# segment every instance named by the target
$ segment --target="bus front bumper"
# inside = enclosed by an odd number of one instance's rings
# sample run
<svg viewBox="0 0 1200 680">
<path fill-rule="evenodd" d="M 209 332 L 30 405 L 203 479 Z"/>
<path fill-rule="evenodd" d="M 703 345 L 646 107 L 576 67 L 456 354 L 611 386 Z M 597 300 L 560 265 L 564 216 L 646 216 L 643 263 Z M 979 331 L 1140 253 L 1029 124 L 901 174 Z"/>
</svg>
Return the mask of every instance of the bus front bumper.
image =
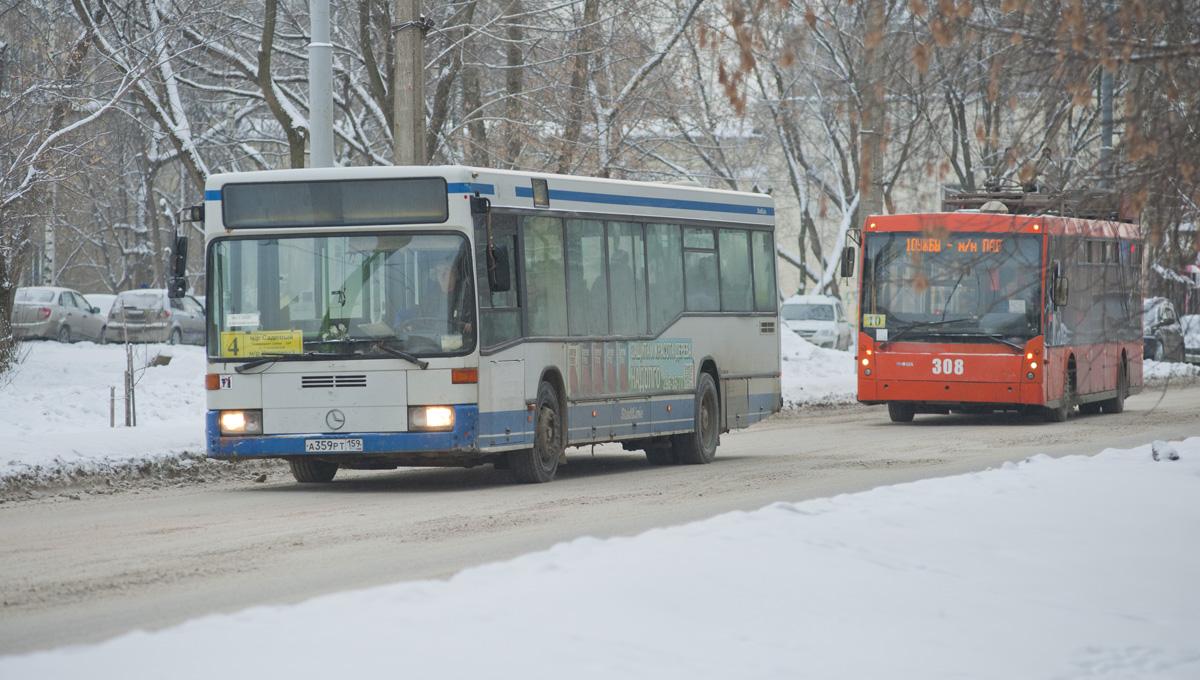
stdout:
<svg viewBox="0 0 1200 680">
<path fill-rule="evenodd" d="M 219 459 L 264 458 L 320 458 L 330 460 L 388 459 L 413 464 L 456 464 L 479 455 L 477 441 L 479 414 L 478 405 L 455 405 L 455 424 L 453 430 L 437 432 L 353 432 L 298 434 L 270 434 L 254 436 L 220 436 L 217 410 L 208 410 L 206 417 L 207 457 Z M 319 453 L 306 451 L 306 442 L 315 440 L 362 440 L 362 451 L 344 452 L 323 451 Z"/>
<path fill-rule="evenodd" d="M 869 404 L 877 404 L 891 402 L 911 402 L 934 405 L 975 404 L 1016 405 L 1032 405 L 1044 403 L 1043 387 L 1039 381 L 1007 382 L 932 381 L 912 380 L 860 380 L 858 387 L 858 401 Z"/>
</svg>

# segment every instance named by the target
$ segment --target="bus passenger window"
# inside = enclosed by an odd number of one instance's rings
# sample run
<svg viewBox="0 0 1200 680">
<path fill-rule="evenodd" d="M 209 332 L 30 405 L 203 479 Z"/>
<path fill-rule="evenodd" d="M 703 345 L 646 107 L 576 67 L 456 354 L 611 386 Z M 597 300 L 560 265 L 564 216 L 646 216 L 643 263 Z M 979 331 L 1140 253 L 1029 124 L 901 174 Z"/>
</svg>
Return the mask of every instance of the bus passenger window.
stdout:
<svg viewBox="0 0 1200 680">
<path fill-rule="evenodd" d="M 754 306 L 757 311 L 775 311 L 776 307 L 775 282 L 775 255 L 773 251 L 771 233 L 755 230 L 751 235 L 752 245 L 754 288 Z"/>
<path fill-rule="evenodd" d="M 682 266 L 682 246 L 679 226 L 671 224 L 648 224 L 646 230 L 651 328 L 652 333 L 660 333 L 684 311 L 684 280 Z"/>
<path fill-rule="evenodd" d="M 532 336 L 564 336 L 567 331 L 567 324 L 562 225 L 560 218 L 535 216 L 523 218 L 524 246 L 524 272 L 528 311 L 528 334 Z"/>
<path fill-rule="evenodd" d="M 686 307 L 688 311 L 718 311 L 720 307 L 718 284 L 718 274 L 716 253 L 712 250 L 714 246 L 712 229 L 684 228 L 684 265 L 686 285 Z"/>
<path fill-rule="evenodd" d="M 612 333 L 618 335 L 641 335 L 647 333 L 645 252 L 642 225 L 635 223 L 608 223 L 608 236 L 609 279 L 612 304 Z"/>
<path fill-rule="evenodd" d="M 721 275 L 720 288 L 722 307 L 725 311 L 751 311 L 753 308 L 749 245 L 749 232 L 742 230 L 720 229 L 719 237 L 720 271 Z"/>
<path fill-rule="evenodd" d="M 575 336 L 599 336 L 608 334 L 608 300 L 604 261 L 604 228 L 601 221 L 570 219 L 566 223 L 566 238 L 569 334 Z"/>
</svg>

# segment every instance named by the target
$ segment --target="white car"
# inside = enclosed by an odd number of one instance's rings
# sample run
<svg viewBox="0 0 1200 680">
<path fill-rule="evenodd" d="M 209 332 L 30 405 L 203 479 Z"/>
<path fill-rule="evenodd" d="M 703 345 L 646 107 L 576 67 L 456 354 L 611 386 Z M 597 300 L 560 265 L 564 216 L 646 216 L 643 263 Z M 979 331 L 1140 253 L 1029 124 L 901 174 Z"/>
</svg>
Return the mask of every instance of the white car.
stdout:
<svg viewBox="0 0 1200 680">
<path fill-rule="evenodd" d="M 796 295 L 785 300 L 780 310 L 781 322 L 788 328 L 804 339 L 821 347 L 843 350 L 847 349 L 852 345 L 853 333 L 851 326 L 846 317 L 841 301 L 834 297 L 821 295 Z"/>
</svg>

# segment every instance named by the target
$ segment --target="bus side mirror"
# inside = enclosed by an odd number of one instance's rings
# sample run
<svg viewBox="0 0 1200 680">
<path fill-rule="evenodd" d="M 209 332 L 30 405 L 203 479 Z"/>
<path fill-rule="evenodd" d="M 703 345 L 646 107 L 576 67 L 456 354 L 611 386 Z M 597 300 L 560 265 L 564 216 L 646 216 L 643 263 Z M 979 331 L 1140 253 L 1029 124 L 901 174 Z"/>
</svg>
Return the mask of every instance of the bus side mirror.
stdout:
<svg viewBox="0 0 1200 680">
<path fill-rule="evenodd" d="M 168 284 L 168 295 L 170 299 L 178 299 L 184 297 L 187 290 L 186 269 L 188 242 L 186 236 L 176 236 L 173 252 L 173 258 L 171 275 Z"/>
<path fill-rule="evenodd" d="M 843 252 L 841 263 L 840 276 L 843 278 L 850 278 L 854 276 L 855 258 L 855 248 L 852 246 L 847 246 Z"/>
<path fill-rule="evenodd" d="M 1067 305 L 1069 292 L 1069 283 L 1067 278 L 1063 276 L 1055 277 L 1052 287 L 1051 296 L 1053 304 L 1057 307 L 1064 307 Z"/>
<path fill-rule="evenodd" d="M 511 289 L 509 253 L 507 247 L 493 245 L 488 248 L 488 261 L 487 266 L 489 289 L 494 292 L 505 292 Z"/>
</svg>

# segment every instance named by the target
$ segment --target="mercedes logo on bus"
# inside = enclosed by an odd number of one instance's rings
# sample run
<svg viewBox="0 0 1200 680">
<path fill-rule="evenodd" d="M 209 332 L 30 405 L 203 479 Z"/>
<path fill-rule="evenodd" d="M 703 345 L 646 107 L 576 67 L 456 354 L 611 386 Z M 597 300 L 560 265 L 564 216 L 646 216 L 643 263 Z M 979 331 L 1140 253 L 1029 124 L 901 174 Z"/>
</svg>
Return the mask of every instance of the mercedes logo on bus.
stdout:
<svg viewBox="0 0 1200 680">
<path fill-rule="evenodd" d="M 328 412 L 325 419 L 328 427 L 332 430 L 340 430 L 345 424 L 345 416 L 343 412 L 337 409 L 333 409 Z"/>
</svg>

